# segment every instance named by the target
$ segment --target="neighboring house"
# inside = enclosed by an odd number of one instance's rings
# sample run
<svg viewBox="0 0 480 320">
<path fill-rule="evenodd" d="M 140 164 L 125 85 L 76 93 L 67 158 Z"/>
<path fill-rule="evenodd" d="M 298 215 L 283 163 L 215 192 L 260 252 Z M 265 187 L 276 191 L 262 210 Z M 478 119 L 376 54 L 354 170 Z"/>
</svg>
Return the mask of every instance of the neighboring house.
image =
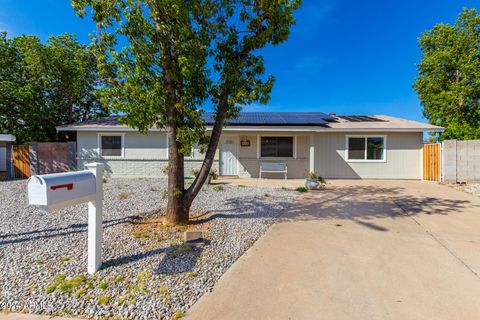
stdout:
<svg viewBox="0 0 480 320">
<path fill-rule="evenodd" d="M 15 136 L 7 134 L 0 134 L 0 181 L 5 179 L 9 179 L 13 177 L 13 170 L 12 149 L 13 143 L 16 139 Z"/>
<path fill-rule="evenodd" d="M 231 120 L 224 129 L 215 159 L 214 168 L 223 176 L 258 177 L 261 162 L 285 163 L 288 168 L 288 178 L 305 178 L 311 170 L 326 178 L 422 179 L 422 155 L 423 135 L 424 131 L 443 131 L 442 127 L 386 116 L 341 116 L 329 115 L 319 112 L 243 112 L 237 119 Z M 59 127 L 57 131 L 77 131 L 77 164 L 80 169 L 86 163 L 94 161 L 105 161 L 108 173 L 114 176 L 149 177 L 164 176 L 163 169 L 167 165 L 168 143 L 165 131 L 158 129 L 151 129 L 147 135 L 140 134 L 137 130 L 118 123 L 118 116 L 115 116 Z M 201 166 L 203 155 L 195 147 L 185 161 L 186 173 Z M 204 117 L 208 131 L 213 126 L 213 117 L 211 113 L 205 113 Z M 261 176 L 283 178 L 282 174 L 272 173 Z"/>
</svg>

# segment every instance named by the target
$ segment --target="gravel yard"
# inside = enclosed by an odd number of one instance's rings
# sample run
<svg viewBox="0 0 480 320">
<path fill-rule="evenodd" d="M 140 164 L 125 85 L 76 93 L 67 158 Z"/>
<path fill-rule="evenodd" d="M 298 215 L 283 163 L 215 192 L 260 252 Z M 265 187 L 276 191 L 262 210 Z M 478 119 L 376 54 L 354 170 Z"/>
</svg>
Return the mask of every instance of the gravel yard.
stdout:
<svg viewBox="0 0 480 320">
<path fill-rule="evenodd" d="M 453 187 L 453 188 L 462 190 L 462 191 L 470 193 L 476 196 L 480 197 L 480 183 L 466 183 L 464 184 L 447 184 L 447 186 Z"/>
<path fill-rule="evenodd" d="M 86 204 L 80 205 L 52 213 L 43 212 L 26 204 L 26 181 L 0 182 L 0 310 L 6 310 L 59 315 L 79 315 L 92 318 L 113 317 L 133 319 L 169 319 L 173 316 L 180 316 L 202 295 L 211 289 L 216 281 L 237 258 L 258 239 L 295 198 L 296 192 L 287 190 L 224 186 L 206 186 L 193 203 L 194 213 L 210 212 L 199 218 L 188 228 L 205 230 L 209 242 L 205 247 L 192 248 L 182 243 L 184 228 L 166 228 L 154 222 L 161 214 L 151 213 L 167 205 L 163 195 L 166 190 L 166 180 L 154 179 L 113 179 L 105 183 L 103 268 L 93 276 L 86 274 L 87 254 L 87 213 Z"/>
<path fill-rule="evenodd" d="M 470 193 L 477 196 L 480 196 L 480 183 L 466 183 L 468 184 L 464 184 L 452 185 L 456 188 L 464 191 L 465 192 Z"/>
</svg>

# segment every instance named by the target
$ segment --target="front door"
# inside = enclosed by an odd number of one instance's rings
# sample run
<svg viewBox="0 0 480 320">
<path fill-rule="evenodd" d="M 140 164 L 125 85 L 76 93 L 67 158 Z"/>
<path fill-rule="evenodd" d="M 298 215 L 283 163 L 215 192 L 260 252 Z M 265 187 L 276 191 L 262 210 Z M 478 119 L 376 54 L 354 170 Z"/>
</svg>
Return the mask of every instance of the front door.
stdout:
<svg viewBox="0 0 480 320">
<path fill-rule="evenodd" d="M 238 147 L 236 142 L 237 138 L 233 136 L 231 137 L 227 136 L 223 138 L 223 141 L 220 148 L 220 175 L 227 176 L 233 176 L 238 174 L 237 169 L 238 162 L 237 159 L 237 153 Z"/>
</svg>

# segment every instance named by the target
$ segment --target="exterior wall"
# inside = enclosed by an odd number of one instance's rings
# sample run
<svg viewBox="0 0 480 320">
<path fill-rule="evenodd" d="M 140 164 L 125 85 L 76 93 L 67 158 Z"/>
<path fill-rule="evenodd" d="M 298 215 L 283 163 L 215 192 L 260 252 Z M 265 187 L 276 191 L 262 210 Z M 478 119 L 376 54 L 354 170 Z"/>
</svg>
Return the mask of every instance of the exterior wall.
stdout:
<svg viewBox="0 0 480 320">
<path fill-rule="evenodd" d="M 347 162 L 345 158 L 346 136 L 350 133 L 330 132 L 313 133 L 314 143 L 314 168 L 316 172 L 326 178 L 358 179 L 362 178 L 383 179 L 421 179 L 421 153 L 423 142 L 423 136 L 422 132 L 406 133 L 363 133 L 367 135 L 379 135 L 386 136 L 386 162 Z M 163 169 L 167 166 L 168 159 L 166 134 L 162 132 L 150 132 L 147 136 L 136 132 L 124 132 L 124 157 L 100 157 L 98 153 L 98 132 L 77 132 L 78 169 L 82 169 L 86 163 L 96 161 L 105 162 L 107 176 L 142 177 L 164 177 Z M 285 162 L 288 167 L 288 178 L 304 178 L 308 175 L 310 164 L 310 138 L 312 134 L 307 132 L 267 132 L 236 132 L 238 145 L 243 140 L 250 140 L 250 146 L 238 146 L 238 176 L 258 178 L 260 162 Z M 296 136 L 296 158 L 258 158 L 259 139 L 260 136 Z M 191 175 L 191 170 L 200 168 L 203 159 L 203 155 L 198 148 L 193 148 L 192 152 L 185 160 L 185 175 Z M 220 172 L 219 150 L 217 150 L 213 167 L 216 171 Z M 265 178 L 284 178 L 281 174 L 265 174 Z M 350 135 L 360 135 L 358 132 Z"/>
<path fill-rule="evenodd" d="M 78 169 L 83 169 L 85 164 L 96 161 L 104 163 L 105 167 L 106 175 L 110 177 L 165 177 L 164 170 L 168 163 L 167 138 L 165 132 L 149 132 L 147 136 L 136 132 L 123 132 L 124 136 L 124 157 L 103 157 L 99 155 L 99 134 L 117 134 L 112 132 L 77 132 L 77 163 Z M 191 156 L 185 158 L 185 172 L 187 176 L 191 174 L 191 170 L 200 168 L 203 158 L 199 148 L 194 148 L 192 152 Z M 218 156 L 212 168 L 218 171 Z"/>
<path fill-rule="evenodd" d="M 361 179 L 422 179 L 422 162 L 421 155 L 423 143 L 423 135 L 421 132 L 389 133 L 357 133 L 332 133 L 317 133 L 315 136 L 315 171 L 322 176 L 326 178 Z M 386 162 L 346 162 L 346 135 L 364 135 L 379 135 L 386 136 Z"/>
<path fill-rule="evenodd" d="M 147 136 L 136 132 L 124 132 L 124 157 L 101 157 L 98 150 L 99 134 L 109 134 L 105 132 L 77 132 L 77 161 L 78 169 L 82 169 L 86 163 L 97 161 L 105 163 L 105 167 L 107 176 L 128 177 L 164 177 L 163 169 L 167 166 L 168 162 L 167 140 L 164 132 L 150 132 Z M 251 132 L 240 132 L 234 134 L 239 136 L 238 143 L 243 139 L 247 139 L 251 142 L 249 147 L 239 147 L 238 158 L 238 174 L 242 177 L 258 177 L 259 173 L 260 162 L 266 161 L 287 162 L 289 178 L 301 178 L 306 177 L 308 170 L 308 138 L 305 134 L 297 136 L 297 159 L 289 158 L 279 158 L 261 159 L 257 158 L 258 139 L 256 134 L 252 135 Z M 203 155 L 198 147 L 194 147 L 190 156 L 185 157 L 185 174 L 190 176 L 193 169 L 200 169 L 203 159 Z M 217 150 L 213 167 L 215 171 L 220 172 L 219 162 L 220 152 Z M 283 135 L 292 136 L 289 133 L 264 132 L 260 135 Z M 284 178 L 279 174 L 265 174 L 265 177 Z"/>
<path fill-rule="evenodd" d="M 239 140 L 250 140 L 250 146 L 246 147 L 239 146 L 239 177 L 250 177 L 259 178 L 260 162 L 279 162 L 286 163 L 288 170 L 288 178 L 292 179 L 297 178 L 304 178 L 308 175 L 309 163 L 308 137 L 303 133 L 296 133 L 294 134 L 286 132 L 281 133 L 275 132 L 263 132 L 257 136 L 247 132 L 239 132 Z M 296 158 L 258 158 L 258 149 L 259 137 L 264 136 L 293 136 L 297 135 L 296 154 Z M 283 179 L 283 173 L 262 173 L 262 177 L 269 178 L 279 178 Z"/>
<path fill-rule="evenodd" d="M 0 141 L 0 148 L 5 148 L 5 157 L 4 161 L 5 171 L 0 171 L 0 181 L 4 180 L 11 179 L 13 178 L 12 171 L 13 171 L 12 150 L 12 142 Z"/>
</svg>

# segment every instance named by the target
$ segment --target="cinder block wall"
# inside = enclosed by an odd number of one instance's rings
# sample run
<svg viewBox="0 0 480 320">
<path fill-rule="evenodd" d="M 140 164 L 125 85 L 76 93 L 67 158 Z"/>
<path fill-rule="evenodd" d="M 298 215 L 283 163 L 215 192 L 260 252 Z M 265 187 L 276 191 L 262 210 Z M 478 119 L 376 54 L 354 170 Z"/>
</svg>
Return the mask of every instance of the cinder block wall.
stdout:
<svg viewBox="0 0 480 320">
<path fill-rule="evenodd" d="M 442 142 L 443 156 L 443 160 L 442 164 L 443 170 L 443 182 L 476 182 L 480 181 L 480 140 L 466 140 L 462 141 L 456 140 L 446 140 Z"/>
<path fill-rule="evenodd" d="M 82 158 L 84 159 L 78 159 L 78 169 L 82 170 L 87 163 L 96 162 L 100 162 L 105 164 L 105 175 L 108 177 L 136 177 L 153 178 L 166 177 L 165 170 L 168 164 L 168 160 L 150 159 L 106 159 L 96 158 L 88 159 Z M 185 176 L 192 176 L 192 169 L 200 169 L 203 160 L 189 159 L 185 159 Z M 215 160 L 212 167 L 218 174 L 219 164 L 218 160 Z"/>
</svg>

